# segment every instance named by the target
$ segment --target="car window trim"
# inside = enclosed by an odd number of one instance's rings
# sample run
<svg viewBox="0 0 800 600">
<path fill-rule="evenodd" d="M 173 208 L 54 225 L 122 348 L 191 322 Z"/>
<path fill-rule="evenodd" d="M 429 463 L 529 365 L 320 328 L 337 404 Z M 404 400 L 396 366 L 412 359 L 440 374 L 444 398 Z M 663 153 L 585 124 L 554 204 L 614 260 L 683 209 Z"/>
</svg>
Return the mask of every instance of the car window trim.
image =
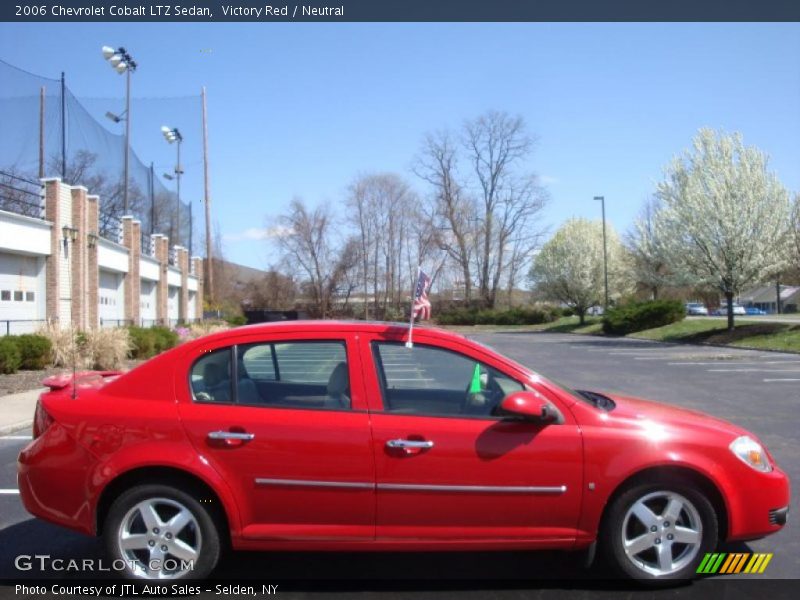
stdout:
<svg viewBox="0 0 800 600">
<path fill-rule="evenodd" d="M 507 420 L 508 417 L 492 415 L 468 415 L 444 413 L 404 413 L 387 410 L 386 385 L 385 374 L 383 367 L 382 358 L 378 349 L 379 344 L 403 346 L 404 342 L 389 340 L 371 340 L 370 344 L 382 399 L 382 410 L 374 410 L 370 409 L 370 413 L 404 417 L 433 418 L 442 418 L 474 420 L 499 421 Z M 530 386 L 514 377 L 510 376 L 507 372 L 483 361 L 470 356 L 462 352 L 423 342 L 416 345 L 452 353 L 498 371 L 522 387 L 523 390 L 531 390 Z"/>
</svg>

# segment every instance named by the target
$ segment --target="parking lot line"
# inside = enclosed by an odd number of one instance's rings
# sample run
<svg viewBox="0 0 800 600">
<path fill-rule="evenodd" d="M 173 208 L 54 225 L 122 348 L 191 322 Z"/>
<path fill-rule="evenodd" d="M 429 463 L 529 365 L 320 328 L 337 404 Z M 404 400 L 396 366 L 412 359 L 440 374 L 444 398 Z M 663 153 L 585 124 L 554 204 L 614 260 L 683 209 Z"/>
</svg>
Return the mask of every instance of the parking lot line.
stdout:
<svg viewBox="0 0 800 600">
<path fill-rule="evenodd" d="M 800 381 L 800 378 L 766 378 L 768 379 L 763 379 L 763 382 L 796 382 Z"/>
<path fill-rule="evenodd" d="M 15 495 L 19 494 L 19 490 L 17 489 L 12 489 L 8 488 L 10 489 L 0 489 L 0 495 Z"/>
<path fill-rule="evenodd" d="M 800 364 L 800 360 L 761 361 L 749 361 L 739 360 L 732 357 L 728 359 L 721 359 L 714 361 L 683 362 L 671 362 L 667 365 L 681 366 L 688 365 L 716 365 L 720 364 L 721 360 L 733 360 L 738 365 L 754 364 L 755 365 L 778 364 Z"/>
<path fill-rule="evenodd" d="M 707 369 L 708 372 L 773 372 L 777 373 L 782 372 L 800 372 L 800 369 L 795 368 L 793 369 L 776 369 L 766 368 L 762 369 L 756 368 L 745 368 L 741 369 L 733 368 L 728 369 Z"/>
<path fill-rule="evenodd" d="M 33 439 L 31 435 L 7 435 L 3 436 L 0 436 L 0 440 L 29 440 Z"/>
</svg>

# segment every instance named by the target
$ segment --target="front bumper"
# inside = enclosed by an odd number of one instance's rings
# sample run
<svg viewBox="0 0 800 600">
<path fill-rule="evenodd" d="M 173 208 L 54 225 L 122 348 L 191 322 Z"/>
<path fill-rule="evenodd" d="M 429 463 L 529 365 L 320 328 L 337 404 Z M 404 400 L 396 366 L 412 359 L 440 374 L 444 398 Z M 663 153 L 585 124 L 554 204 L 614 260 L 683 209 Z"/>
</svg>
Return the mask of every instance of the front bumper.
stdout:
<svg viewBox="0 0 800 600">
<path fill-rule="evenodd" d="M 729 517 L 730 527 L 727 538 L 730 541 L 742 541 L 758 539 L 779 531 L 786 524 L 790 501 L 790 488 L 788 476 L 776 466 L 772 472 L 764 474 L 760 473 L 748 473 L 747 481 L 740 479 L 736 488 L 736 493 L 730 498 Z"/>
</svg>

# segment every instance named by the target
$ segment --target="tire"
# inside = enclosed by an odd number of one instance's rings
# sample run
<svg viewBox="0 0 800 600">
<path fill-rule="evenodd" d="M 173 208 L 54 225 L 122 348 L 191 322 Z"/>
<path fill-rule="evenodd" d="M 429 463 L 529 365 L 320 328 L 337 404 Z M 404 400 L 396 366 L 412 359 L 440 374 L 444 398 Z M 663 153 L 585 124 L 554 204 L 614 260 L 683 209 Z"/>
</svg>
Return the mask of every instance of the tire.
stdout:
<svg viewBox="0 0 800 600">
<path fill-rule="evenodd" d="M 609 507 L 602 530 L 602 543 L 604 557 L 618 573 L 648 585 L 691 579 L 695 577 L 697 567 L 707 552 L 713 551 L 718 541 L 718 522 L 714 508 L 703 494 L 687 484 L 658 482 L 649 482 L 635 485 L 618 496 Z"/>
<path fill-rule="evenodd" d="M 136 486 L 122 493 L 111 505 L 104 524 L 103 535 L 107 554 L 111 559 L 114 570 L 131 579 L 177 579 L 184 578 L 199 579 L 204 578 L 216 567 L 220 554 L 220 535 L 212 515 L 188 492 L 166 485 L 153 484 Z"/>
</svg>

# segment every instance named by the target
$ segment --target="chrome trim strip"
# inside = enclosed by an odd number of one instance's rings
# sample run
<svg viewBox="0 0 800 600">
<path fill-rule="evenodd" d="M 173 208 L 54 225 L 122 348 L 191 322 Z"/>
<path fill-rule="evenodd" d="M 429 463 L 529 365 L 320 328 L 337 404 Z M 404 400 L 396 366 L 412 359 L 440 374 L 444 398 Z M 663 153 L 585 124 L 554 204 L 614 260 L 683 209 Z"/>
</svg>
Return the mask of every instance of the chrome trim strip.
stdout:
<svg viewBox="0 0 800 600">
<path fill-rule="evenodd" d="M 559 486 L 491 486 L 469 485 L 428 485 L 406 484 L 384 484 L 377 484 L 377 490 L 404 491 L 435 491 L 450 492 L 483 493 L 556 494 L 562 494 L 566 492 L 567 486 L 563 485 Z"/>
<path fill-rule="evenodd" d="M 254 482 L 258 485 L 289 486 L 304 487 L 338 488 L 359 489 L 374 489 L 374 483 L 372 483 L 311 480 L 278 479 L 266 478 L 256 478 Z"/>
<path fill-rule="evenodd" d="M 255 478 L 255 485 L 332 488 L 359 489 L 374 489 L 386 491 L 432 491 L 466 493 L 498 493 L 527 494 L 564 494 L 567 490 L 567 485 L 555 486 L 491 486 L 469 485 L 451 485 L 401 484 L 385 483 L 377 484 L 362 482 L 352 482 L 313 480 L 280 479 L 272 478 Z"/>
</svg>

